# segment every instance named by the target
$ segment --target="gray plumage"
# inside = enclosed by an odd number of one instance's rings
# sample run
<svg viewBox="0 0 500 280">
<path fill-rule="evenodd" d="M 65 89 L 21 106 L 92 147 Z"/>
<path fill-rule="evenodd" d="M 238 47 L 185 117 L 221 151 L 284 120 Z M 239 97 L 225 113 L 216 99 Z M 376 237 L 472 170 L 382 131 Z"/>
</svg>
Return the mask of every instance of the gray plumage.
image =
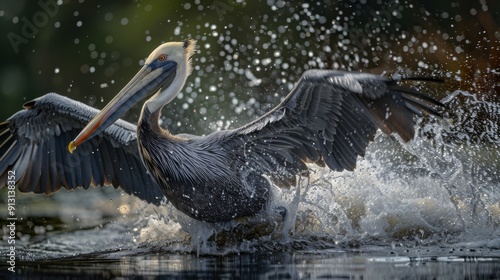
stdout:
<svg viewBox="0 0 500 280">
<path fill-rule="evenodd" d="M 74 158 L 67 158 L 66 145 L 97 111 L 82 104 L 54 94 L 49 94 L 28 103 L 26 109 L 17 113 L 0 125 L 0 183 L 4 187 L 7 170 L 14 169 L 20 174 L 18 184 L 20 191 L 51 193 L 62 187 L 72 189 L 81 186 L 113 184 L 149 202 L 156 202 L 163 194 L 177 208 L 191 217 L 208 222 L 218 222 L 251 215 L 263 210 L 269 198 L 270 184 L 269 179 L 281 186 L 293 184 L 296 174 L 308 176 L 308 169 L 304 162 L 313 162 L 337 171 L 355 169 L 357 156 L 363 156 L 377 129 L 389 134 L 396 133 L 405 141 L 412 139 L 415 133 L 413 117 L 424 112 L 439 116 L 437 108 L 443 105 L 424 94 L 399 86 L 391 79 L 376 75 L 326 70 L 309 70 L 304 74 L 290 94 L 274 109 L 252 122 L 237 129 L 214 132 L 204 137 L 185 135 L 172 135 L 158 125 L 160 111 L 152 112 L 145 105 L 137 127 L 137 143 L 148 174 L 140 163 L 136 142 L 135 126 L 119 120 L 99 135 L 82 144 Z M 65 167 L 74 160 L 81 163 L 68 169 Z M 51 167 L 52 162 L 62 165 L 64 170 Z"/>
<path fill-rule="evenodd" d="M 281 186 L 293 183 L 297 173 L 307 176 L 308 169 L 304 162 L 311 161 L 337 171 L 355 169 L 357 156 L 363 156 L 369 141 L 373 140 L 377 128 L 381 128 L 385 133 L 398 133 L 405 142 L 414 137 L 413 115 L 424 111 L 434 114 L 439 114 L 433 107 L 442 105 L 433 99 L 407 88 L 400 87 L 388 78 L 369 74 L 312 70 L 305 73 L 291 93 L 274 109 L 257 120 L 237 129 L 215 132 L 205 137 L 184 135 L 173 136 L 158 126 L 159 112 L 153 113 L 144 108 L 138 127 L 139 145 L 147 168 L 154 177 L 167 197 L 177 208 L 194 218 L 210 222 L 223 221 L 253 214 L 265 208 L 269 194 L 270 184 L 265 175 Z"/>
<path fill-rule="evenodd" d="M 17 189 L 24 192 L 44 193 L 48 195 L 58 191 L 61 187 L 69 190 L 81 187 L 88 189 L 90 185 L 97 186 L 111 185 L 116 188 L 121 187 L 126 193 L 134 195 L 146 201 L 159 205 L 164 196 L 152 178 L 146 171 L 141 161 L 137 147 L 135 126 L 120 119 L 109 127 L 100 135 L 84 143 L 81 148 L 71 155 L 67 149 L 67 145 L 99 111 L 84 104 L 54 93 L 50 93 L 24 104 L 24 109 L 11 116 L 7 121 L 0 123 L 0 187 L 6 186 L 8 171 L 12 170 L 16 172 Z"/>
</svg>

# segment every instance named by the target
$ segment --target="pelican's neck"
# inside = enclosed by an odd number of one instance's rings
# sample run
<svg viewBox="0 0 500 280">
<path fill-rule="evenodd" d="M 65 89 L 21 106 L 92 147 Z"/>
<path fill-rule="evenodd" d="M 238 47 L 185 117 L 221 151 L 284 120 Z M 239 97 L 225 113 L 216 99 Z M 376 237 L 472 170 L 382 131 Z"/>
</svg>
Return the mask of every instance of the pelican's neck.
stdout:
<svg viewBox="0 0 500 280">
<path fill-rule="evenodd" d="M 186 140 L 180 137 L 171 134 L 167 129 L 162 128 L 159 124 L 159 120 L 161 115 L 159 110 L 155 112 L 151 112 L 147 106 L 144 106 L 142 110 L 141 115 L 138 122 L 137 129 L 137 133 L 139 144 L 144 142 L 167 141 L 171 141 L 178 142 Z"/>
<path fill-rule="evenodd" d="M 184 85 L 188 75 L 189 75 L 188 70 L 183 64 L 182 66 L 178 66 L 176 76 L 171 84 L 163 91 L 159 91 L 144 103 L 141 114 L 138 124 L 138 129 L 145 128 L 150 131 L 156 134 L 164 136 L 168 138 L 175 138 L 168 130 L 162 128 L 159 124 L 159 119 L 161 115 L 161 110 L 164 106 L 172 101 L 178 94 Z"/>
<path fill-rule="evenodd" d="M 177 65 L 176 75 L 172 82 L 167 88 L 162 91 L 159 91 L 155 94 L 149 99 L 145 102 L 144 107 L 147 107 L 151 113 L 155 114 L 155 113 L 160 111 L 164 106 L 172 101 L 179 93 L 183 87 L 189 74 L 189 68 L 186 61 L 186 63 L 182 63 Z"/>
</svg>

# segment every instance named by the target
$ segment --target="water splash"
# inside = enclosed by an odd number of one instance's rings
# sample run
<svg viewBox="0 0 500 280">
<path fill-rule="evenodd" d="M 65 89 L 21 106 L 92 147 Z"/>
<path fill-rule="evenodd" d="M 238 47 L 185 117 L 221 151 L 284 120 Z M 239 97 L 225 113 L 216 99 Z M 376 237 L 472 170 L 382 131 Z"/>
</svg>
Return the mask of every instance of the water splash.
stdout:
<svg viewBox="0 0 500 280">
<path fill-rule="evenodd" d="M 113 207 L 102 208 L 98 224 L 89 217 L 81 216 L 73 200 L 101 201 L 94 197 L 99 192 L 81 192 L 78 198 L 73 194 L 68 194 L 69 199 L 61 199 L 62 206 L 60 216 L 64 217 L 64 224 L 76 229 L 69 232 L 61 230 L 56 233 L 50 232 L 22 240 L 19 253 L 26 259 L 66 256 L 88 253 L 115 257 L 119 254 L 183 253 L 192 252 L 199 254 L 220 255 L 250 252 L 267 252 L 362 247 L 377 245 L 394 247 L 398 244 L 404 246 L 477 247 L 496 248 L 500 247 L 500 145 L 499 120 L 500 104 L 484 100 L 468 92 L 456 91 L 442 101 L 448 106 L 448 115 L 443 119 L 418 119 L 416 137 L 408 143 L 403 143 L 395 137 L 378 134 L 368 148 L 364 158 L 359 158 L 355 171 L 334 172 L 311 164 L 311 177 L 300 179 L 297 187 L 286 189 L 274 188 L 270 210 L 255 217 L 237 220 L 226 223 L 210 224 L 188 218 L 170 205 L 155 207 L 127 196 L 115 201 L 117 210 L 126 207 L 132 210 L 108 222 L 104 221 Z M 286 215 L 282 212 L 280 207 L 286 207 Z M 83 195 L 93 196 L 84 200 Z M 74 222 L 77 214 L 80 221 Z"/>
<path fill-rule="evenodd" d="M 357 167 L 353 172 L 334 172 L 310 164 L 312 176 L 299 181 L 297 188 L 272 190 L 274 197 L 271 207 L 284 206 L 288 209 L 284 220 L 277 216 L 269 219 L 269 212 L 255 218 L 214 225 L 187 219 L 182 214 L 163 216 L 163 222 L 152 218 L 142 232 L 156 231 L 161 233 L 153 238 L 165 251 L 191 251 L 203 254 L 226 254 L 230 252 L 250 252 L 261 250 L 312 248 L 322 248 L 326 246 L 360 246 L 379 242 L 450 246 L 464 242 L 476 242 L 498 247 L 500 240 L 494 237 L 500 235 L 500 177 L 498 115 L 499 105 L 478 98 L 470 93 L 457 91 L 443 101 L 449 108 L 450 113 L 445 120 L 418 120 L 416 139 L 406 144 L 395 138 L 379 134 L 368 148 L 365 158 L 359 159 Z M 484 109 L 489 115 L 478 113 Z M 176 209 L 169 209 L 170 213 L 175 213 Z M 183 238 L 171 238 L 175 235 Z"/>
</svg>

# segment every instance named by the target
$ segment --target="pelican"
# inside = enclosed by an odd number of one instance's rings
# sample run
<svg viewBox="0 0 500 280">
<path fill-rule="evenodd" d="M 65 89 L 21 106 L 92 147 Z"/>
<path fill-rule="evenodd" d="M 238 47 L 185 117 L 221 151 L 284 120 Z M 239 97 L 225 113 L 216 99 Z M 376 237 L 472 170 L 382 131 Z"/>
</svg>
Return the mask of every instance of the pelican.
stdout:
<svg viewBox="0 0 500 280">
<path fill-rule="evenodd" d="M 12 185 L 9 171 L 15 171 L 15 183 L 20 191 L 51 194 L 63 187 L 69 190 L 81 187 L 112 185 L 151 203 L 158 204 L 165 198 L 183 213 L 195 219 L 213 223 L 254 215 L 265 210 L 269 203 L 272 184 L 287 186 L 293 185 L 295 176 L 309 176 L 307 163 L 315 163 L 335 171 L 354 170 L 358 156 L 364 156 L 366 148 L 378 129 L 387 134 L 397 134 L 405 143 L 415 137 L 414 118 L 423 114 L 440 115 L 441 103 L 423 93 L 401 86 L 393 79 L 372 74 L 326 70 L 306 70 L 291 92 L 277 106 L 261 117 L 239 128 L 217 131 L 205 136 L 182 134 L 174 135 L 158 124 L 162 108 L 174 99 L 182 89 L 191 71 L 191 59 L 197 42 L 189 39 L 182 42 L 163 43 L 151 53 L 140 70 L 120 92 L 100 111 L 62 96 L 51 93 L 24 104 L 24 108 L 0 124 L 0 186 Z M 130 108 L 147 97 L 136 126 L 120 119 Z"/>
</svg>

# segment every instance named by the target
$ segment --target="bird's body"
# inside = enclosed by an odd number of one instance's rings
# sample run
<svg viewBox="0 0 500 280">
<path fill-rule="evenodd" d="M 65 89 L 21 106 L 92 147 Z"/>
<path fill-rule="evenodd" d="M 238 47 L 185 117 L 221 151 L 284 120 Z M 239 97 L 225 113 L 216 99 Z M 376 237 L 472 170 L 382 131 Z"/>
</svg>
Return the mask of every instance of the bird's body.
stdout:
<svg viewBox="0 0 500 280">
<path fill-rule="evenodd" d="M 153 115 L 147 109 L 143 111 L 142 117 L 138 124 L 138 142 L 141 153 L 146 166 L 170 202 L 177 208 L 191 217 L 209 222 L 224 221 L 253 214 L 262 210 L 267 202 L 269 187 L 269 182 L 260 174 L 245 165 L 245 157 L 235 155 L 229 152 L 231 148 L 224 140 L 231 140 L 231 132 L 227 131 L 215 132 L 206 137 L 168 135 L 157 125 L 158 117 Z M 168 164 L 156 165 L 155 162 L 168 162 Z"/>
<path fill-rule="evenodd" d="M 297 174 L 308 176 L 308 169 L 305 162 L 314 162 L 334 170 L 353 170 L 358 156 L 362 156 L 378 128 L 387 134 L 396 133 L 406 142 L 414 136 L 413 116 L 424 111 L 438 115 L 434 107 L 443 106 L 430 97 L 407 88 L 400 87 L 391 79 L 369 74 L 324 70 L 310 70 L 305 73 L 290 94 L 275 108 L 260 118 L 239 128 L 214 132 L 204 137 L 189 135 L 174 135 L 158 125 L 161 109 L 179 93 L 190 71 L 190 57 L 194 49 L 194 40 L 177 43 L 167 43 L 157 48 L 146 61 L 145 66 L 101 112 L 53 94 L 42 97 L 27 104 L 27 109 L 16 114 L 0 126 L 0 185 L 6 185 L 7 170 L 13 168 L 23 175 L 18 179 L 19 189 L 50 194 L 63 186 L 70 189 L 80 186 L 111 184 L 156 205 L 164 195 L 178 210 L 196 219 L 211 222 L 219 222 L 252 215 L 265 209 L 270 195 L 272 181 L 280 185 L 290 184 Z M 116 120 L 141 99 L 151 94 L 155 94 L 144 104 L 135 134 L 131 124 Z M 62 168 L 48 168 L 41 164 L 33 164 L 32 159 L 48 162 L 55 160 Z M 71 155 L 62 148 L 74 138 L 68 148 L 75 153 Z M 81 165 L 68 166 L 68 157 Z M 88 158 L 91 164 L 80 163 L 82 157 Z M 145 166 L 138 166 L 137 161 L 140 156 Z"/>
</svg>

